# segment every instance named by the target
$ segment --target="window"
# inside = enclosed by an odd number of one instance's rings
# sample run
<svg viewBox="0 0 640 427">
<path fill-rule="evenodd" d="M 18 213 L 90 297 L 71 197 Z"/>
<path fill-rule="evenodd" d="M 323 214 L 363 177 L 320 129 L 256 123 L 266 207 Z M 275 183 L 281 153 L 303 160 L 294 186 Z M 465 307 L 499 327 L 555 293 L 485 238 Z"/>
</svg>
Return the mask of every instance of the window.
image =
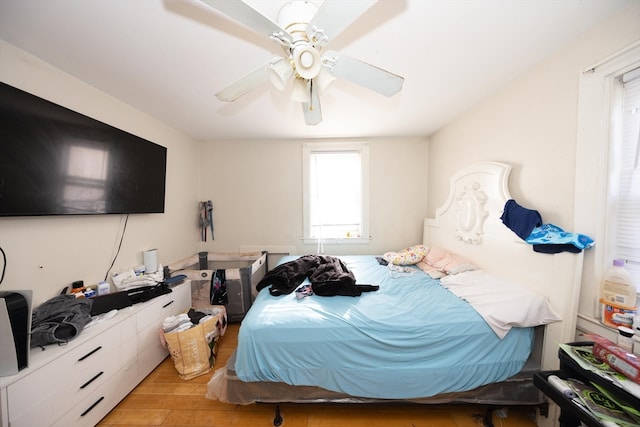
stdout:
<svg viewBox="0 0 640 427">
<path fill-rule="evenodd" d="M 635 286 L 640 289 L 640 269 L 638 232 L 640 213 L 640 203 L 638 181 L 638 124 L 639 116 L 637 100 L 640 80 L 634 78 L 640 65 L 640 42 L 637 42 L 583 71 L 579 83 L 578 134 L 575 165 L 576 171 L 574 217 L 574 229 L 595 238 L 596 245 L 584 254 L 579 312 L 589 317 L 598 318 L 600 313 L 599 294 L 601 280 L 615 258 L 625 258 L 627 268 L 632 274 Z"/>
<path fill-rule="evenodd" d="M 640 112 L 640 67 L 623 74 L 615 79 L 614 84 L 609 176 L 610 183 L 609 188 L 610 195 L 609 204 L 612 229 L 610 234 L 614 242 L 614 258 L 625 259 L 625 267 L 632 275 L 636 286 L 640 292 Z"/>
<path fill-rule="evenodd" d="M 360 243 L 367 242 L 369 238 L 368 219 L 368 144 L 364 142 L 347 143 L 329 142 L 327 143 L 304 143 L 303 148 L 303 217 L 305 243 L 318 243 L 319 253 L 323 241 L 331 241 L 343 243 Z"/>
</svg>

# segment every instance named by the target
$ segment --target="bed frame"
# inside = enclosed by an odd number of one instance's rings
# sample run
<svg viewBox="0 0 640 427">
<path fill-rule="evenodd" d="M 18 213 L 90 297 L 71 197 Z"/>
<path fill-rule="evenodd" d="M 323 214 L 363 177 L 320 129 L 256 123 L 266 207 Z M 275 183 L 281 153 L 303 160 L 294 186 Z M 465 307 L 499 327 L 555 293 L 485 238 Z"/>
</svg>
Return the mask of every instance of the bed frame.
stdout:
<svg viewBox="0 0 640 427">
<path fill-rule="evenodd" d="M 582 262 L 582 254 L 567 253 L 551 254 L 538 253 L 503 224 L 500 218 L 505 204 L 511 198 L 508 188 L 508 182 L 511 166 L 503 163 L 493 162 L 483 162 L 473 164 L 461 170 L 450 178 L 450 189 L 448 197 L 444 204 L 436 210 L 435 217 L 424 219 L 423 244 L 444 247 L 473 261 L 478 267 L 502 277 L 516 281 L 546 296 L 555 310 L 564 320 L 537 329 L 534 352 L 516 382 L 523 378 L 531 382 L 533 373 L 527 370 L 527 365 L 535 369 L 552 370 L 558 368 L 557 352 L 559 343 L 574 341 Z M 434 404 L 463 402 L 483 404 L 482 396 L 491 395 L 491 384 L 472 391 L 451 396 L 441 395 L 413 402 Z M 542 401 L 538 426 L 554 426 L 559 413 L 555 405 L 545 405 L 542 394 L 534 390 Z M 308 390 L 302 390 L 306 402 L 331 402 L 354 403 L 363 401 L 346 396 L 319 394 L 305 394 Z M 294 387 L 284 384 L 268 383 L 269 394 L 281 388 Z M 491 415 L 489 411 L 484 422 L 491 426 Z M 224 368 L 217 371 L 214 377 L 228 371 Z M 280 416 L 277 407 L 274 425 Z M 277 399 L 264 402 L 277 403 Z"/>
</svg>

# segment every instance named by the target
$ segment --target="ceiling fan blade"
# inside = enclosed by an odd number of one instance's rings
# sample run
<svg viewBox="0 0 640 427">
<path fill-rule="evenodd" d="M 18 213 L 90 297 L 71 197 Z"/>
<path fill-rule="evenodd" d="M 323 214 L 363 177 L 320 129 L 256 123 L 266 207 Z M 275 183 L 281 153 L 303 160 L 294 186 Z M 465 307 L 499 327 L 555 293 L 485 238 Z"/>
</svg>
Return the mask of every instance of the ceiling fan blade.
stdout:
<svg viewBox="0 0 640 427">
<path fill-rule="evenodd" d="M 333 51 L 327 51 L 323 56 L 323 60 L 327 65 L 329 72 L 336 77 L 345 79 L 353 83 L 369 89 L 389 97 L 400 91 L 404 82 L 404 78 L 377 67 L 361 61 L 354 58 L 339 54 Z"/>
<path fill-rule="evenodd" d="M 254 89 L 268 80 L 268 68 L 271 61 L 269 63 L 262 65 L 220 91 L 215 95 L 220 101 L 230 102 L 234 101 L 250 91 Z"/>
<path fill-rule="evenodd" d="M 322 122 L 322 116 L 320 103 L 318 94 L 318 90 L 314 88 L 313 83 L 311 83 L 310 98 L 310 102 L 303 102 L 302 107 L 306 125 L 316 125 Z"/>
<path fill-rule="evenodd" d="M 243 1 L 237 0 L 200 0 L 204 3 L 242 24 L 255 32 L 269 37 L 275 34 L 280 34 L 281 37 L 291 43 L 293 39 L 287 31 L 275 22 L 258 11 Z"/>
<path fill-rule="evenodd" d="M 359 0 L 355 1 L 333 0 L 325 0 L 322 4 L 308 25 L 306 31 L 309 40 L 313 41 L 314 27 L 321 31 L 327 37 L 326 42 L 320 42 L 320 46 L 332 41 L 352 23 L 369 9 L 378 0 Z"/>
</svg>

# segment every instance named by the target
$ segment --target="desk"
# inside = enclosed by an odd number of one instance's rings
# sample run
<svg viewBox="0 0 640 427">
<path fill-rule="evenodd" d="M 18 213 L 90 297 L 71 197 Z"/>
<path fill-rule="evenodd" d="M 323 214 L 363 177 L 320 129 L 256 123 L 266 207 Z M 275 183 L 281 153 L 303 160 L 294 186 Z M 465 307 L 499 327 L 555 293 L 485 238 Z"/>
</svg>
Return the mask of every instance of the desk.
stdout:
<svg viewBox="0 0 640 427">
<path fill-rule="evenodd" d="M 547 371 L 539 372 L 534 374 L 534 385 L 540 389 L 543 393 L 554 401 L 561 408 L 561 413 L 559 420 L 561 427 L 576 427 L 580 426 L 580 422 L 592 427 L 600 427 L 605 426 L 601 422 L 590 413 L 586 411 L 578 404 L 565 396 L 555 388 L 548 381 L 548 376 L 555 375 L 563 379 L 573 378 L 581 381 L 586 384 L 591 383 L 595 383 L 603 387 L 619 400 L 635 408 L 640 408 L 640 399 L 606 379 L 594 373 L 584 369 L 562 349 L 559 349 L 558 354 L 560 362 L 560 370 L 556 371 Z M 574 346 L 592 346 L 593 342 L 580 342 L 568 344 Z"/>
</svg>

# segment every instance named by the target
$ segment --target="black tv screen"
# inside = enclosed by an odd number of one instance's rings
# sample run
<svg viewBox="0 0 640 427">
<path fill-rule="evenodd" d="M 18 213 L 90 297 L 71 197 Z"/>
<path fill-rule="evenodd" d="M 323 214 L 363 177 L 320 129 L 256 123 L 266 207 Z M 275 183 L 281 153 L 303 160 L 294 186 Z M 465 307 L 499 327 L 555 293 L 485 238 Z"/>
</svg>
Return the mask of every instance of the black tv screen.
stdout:
<svg viewBox="0 0 640 427">
<path fill-rule="evenodd" d="M 159 145 L 8 85 L 0 82 L 0 216 L 72 215 L 97 214 L 164 213 L 167 148 Z"/>
</svg>

